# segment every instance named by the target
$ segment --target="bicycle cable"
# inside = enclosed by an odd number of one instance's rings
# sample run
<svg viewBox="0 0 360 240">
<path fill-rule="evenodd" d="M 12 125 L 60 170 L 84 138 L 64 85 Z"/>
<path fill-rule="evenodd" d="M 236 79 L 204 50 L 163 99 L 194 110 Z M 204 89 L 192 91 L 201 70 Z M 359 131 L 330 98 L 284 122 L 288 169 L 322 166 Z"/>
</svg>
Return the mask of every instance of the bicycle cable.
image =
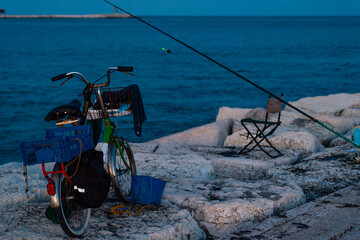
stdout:
<svg viewBox="0 0 360 240">
<path fill-rule="evenodd" d="M 100 77 L 96 80 L 95 79 L 94 84 L 103 78 L 107 76 L 107 74 L 104 75 Z"/>
</svg>

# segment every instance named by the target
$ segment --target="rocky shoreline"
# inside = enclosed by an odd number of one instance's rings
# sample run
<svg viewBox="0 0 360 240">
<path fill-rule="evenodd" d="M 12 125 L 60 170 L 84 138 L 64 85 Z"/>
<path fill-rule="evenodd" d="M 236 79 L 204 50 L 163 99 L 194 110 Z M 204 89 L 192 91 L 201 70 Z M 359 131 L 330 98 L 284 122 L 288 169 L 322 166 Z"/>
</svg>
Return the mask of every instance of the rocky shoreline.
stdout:
<svg viewBox="0 0 360 240">
<path fill-rule="evenodd" d="M 311 231 L 314 239 L 324 239 L 325 227 L 316 236 L 316 224 L 321 225 L 327 219 L 334 219 L 334 227 L 326 231 L 326 239 L 340 239 L 355 236 L 360 233 L 358 214 L 360 210 L 360 163 L 356 160 L 353 146 L 325 129 L 286 107 L 282 113 L 282 124 L 270 140 L 284 155 L 274 160 L 260 151 L 254 151 L 245 155 L 237 155 L 238 150 L 248 141 L 240 123 L 241 119 L 246 117 L 263 118 L 265 110 L 260 108 L 246 109 L 221 107 L 215 122 L 145 143 L 132 145 L 139 175 L 153 176 L 167 181 L 161 207 L 156 210 L 146 208 L 138 218 L 127 214 L 113 216 L 109 212 L 111 207 L 119 204 L 114 195 L 110 194 L 108 201 L 100 208 L 93 211 L 89 228 L 84 237 L 94 239 L 235 239 L 300 239 Z M 24 191 L 25 186 L 20 162 L 0 165 L 0 177 L 2 184 L 0 191 L 0 225 L 1 239 L 58 239 L 67 237 L 60 227 L 45 218 L 44 211 L 48 205 L 45 182 L 39 166 L 29 167 L 30 199 L 26 198 Z M 313 115 L 337 131 L 351 138 L 354 127 L 360 125 L 360 94 L 338 94 L 326 96 L 302 99 L 291 104 Z M 135 211 L 136 206 L 129 205 Z"/>
</svg>

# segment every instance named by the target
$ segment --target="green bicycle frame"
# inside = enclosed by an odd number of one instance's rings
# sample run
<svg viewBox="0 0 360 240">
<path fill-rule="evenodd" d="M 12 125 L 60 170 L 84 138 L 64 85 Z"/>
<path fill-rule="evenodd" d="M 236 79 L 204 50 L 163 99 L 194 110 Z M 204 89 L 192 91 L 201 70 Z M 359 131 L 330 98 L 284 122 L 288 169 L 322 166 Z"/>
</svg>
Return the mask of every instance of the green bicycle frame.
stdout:
<svg viewBox="0 0 360 240">
<path fill-rule="evenodd" d="M 128 169 L 130 168 L 126 161 L 124 156 L 123 151 L 119 142 L 114 135 L 114 131 L 112 127 L 111 121 L 108 116 L 105 116 L 104 121 L 105 129 L 104 138 L 103 142 L 109 144 L 111 143 L 109 142 L 115 142 L 116 146 L 119 150 L 121 158 L 123 162 Z M 85 123 L 86 119 L 86 115 L 88 111 L 89 107 L 89 105 L 91 102 L 91 95 L 93 94 L 94 88 L 94 84 L 90 83 L 89 84 L 85 89 L 85 102 L 84 107 L 81 118 L 80 125 L 86 124 Z M 95 132 L 95 123 L 92 123 L 93 131 L 94 134 Z M 96 144 L 98 141 L 98 139 L 96 139 L 96 143 L 94 138 L 94 143 Z"/>
<path fill-rule="evenodd" d="M 119 142 L 113 134 L 114 133 L 113 128 L 112 128 L 110 119 L 107 117 L 105 118 L 104 119 L 105 128 L 104 139 L 104 143 L 110 144 L 110 142 L 115 142 L 116 146 L 120 153 L 121 158 L 123 162 L 127 168 L 128 169 L 130 168 L 125 159 L 121 146 Z"/>
</svg>

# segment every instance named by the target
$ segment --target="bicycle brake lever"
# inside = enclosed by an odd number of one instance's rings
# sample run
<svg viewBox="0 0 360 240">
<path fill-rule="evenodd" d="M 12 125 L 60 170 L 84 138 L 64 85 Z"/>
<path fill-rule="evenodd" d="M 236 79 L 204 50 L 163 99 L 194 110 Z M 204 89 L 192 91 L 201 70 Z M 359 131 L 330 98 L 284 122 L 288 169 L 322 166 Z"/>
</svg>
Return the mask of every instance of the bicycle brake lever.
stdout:
<svg viewBox="0 0 360 240">
<path fill-rule="evenodd" d="M 135 76 L 134 74 L 129 72 L 121 71 L 122 72 L 130 75 Z"/>
<path fill-rule="evenodd" d="M 62 85 L 66 82 L 73 77 L 73 75 L 69 75 L 71 76 L 67 76 L 69 77 L 60 84 L 61 85 Z"/>
</svg>

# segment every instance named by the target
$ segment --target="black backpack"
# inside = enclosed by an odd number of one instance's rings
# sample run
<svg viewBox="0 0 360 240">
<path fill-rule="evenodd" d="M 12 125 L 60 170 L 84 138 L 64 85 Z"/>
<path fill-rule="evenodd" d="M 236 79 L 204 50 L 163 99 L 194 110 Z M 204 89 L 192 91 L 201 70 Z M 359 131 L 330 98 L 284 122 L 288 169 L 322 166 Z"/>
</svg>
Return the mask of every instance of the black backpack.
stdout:
<svg viewBox="0 0 360 240">
<path fill-rule="evenodd" d="M 76 175 L 72 178 L 76 201 L 83 208 L 96 208 L 100 207 L 105 200 L 109 191 L 111 180 L 109 174 L 105 171 L 104 167 L 103 158 L 103 152 L 92 149 L 82 154 L 80 164 L 78 169 Z M 76 162 L 70 167 L 76 168 Z"/>
</svg>

